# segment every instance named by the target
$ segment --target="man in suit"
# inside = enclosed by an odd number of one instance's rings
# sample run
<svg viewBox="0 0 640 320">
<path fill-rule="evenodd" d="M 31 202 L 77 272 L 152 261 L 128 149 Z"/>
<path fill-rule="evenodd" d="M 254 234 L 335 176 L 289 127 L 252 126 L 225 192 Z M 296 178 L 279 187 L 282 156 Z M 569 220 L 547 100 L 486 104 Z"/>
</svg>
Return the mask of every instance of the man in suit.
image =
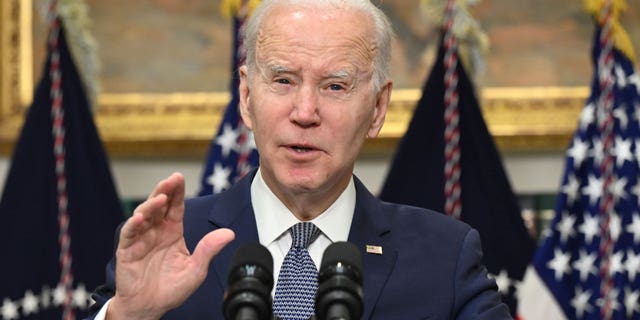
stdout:
<svg viewBox="0 0 640 320">
<path fill-rule="evenodd" d="M 317 269 L 324 249 L 332 242 L 348 240 L 359 248 L 363 254 L 364 292 L 364 319 L 509 319 L 508 310 L 500 301 L 496 286 L 480 263 L 482 255 L 478 233 L 466 225 L 440 214 L 413 207 L 381 202 L 372 195 L 353 174 L 354 162 L 366 138 L 375 138 L 382 127 L 392 88 L 389 67 L 391 56 L 391 28 L 384 14 L 367 0 L 265 0 L 254 12 L 245 30 L 246 64 L 240 68 L 240 109 L 243 120 L 253 131 L 260 156 L 260 167 L 223 194 L 184 201 L 184 178 L 176 173 L 160 183 L 150 196 L 121 228 L 115 258 L 107 267 L 107 283 L 96 291 L 94 311 L 100 310 L 97 319 L 222 319 L 222 302 L 231 257 L 242 243 L 259 242 L 268 248 L 274 258 L 274 277 L 278 283 L 284 278 L 278 275 L 293 239 L 289 229 L 301 222 L 312 222 L 320 232 L 306 249 Z M 275 308 L 273 313 L 282 318 L 307 319 L 314 310 L 292 317 L 281 314 Z M 277 283 L 274 300 L 279 295 Z"/>
</svg>

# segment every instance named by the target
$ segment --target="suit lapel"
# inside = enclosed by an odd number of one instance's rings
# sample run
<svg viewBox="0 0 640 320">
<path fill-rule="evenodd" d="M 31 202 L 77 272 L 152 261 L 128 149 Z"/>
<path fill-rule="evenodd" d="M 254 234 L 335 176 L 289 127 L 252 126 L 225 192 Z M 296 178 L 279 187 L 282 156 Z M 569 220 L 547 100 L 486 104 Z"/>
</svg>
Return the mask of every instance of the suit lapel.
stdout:
<svg viewBox="0 0 640 320">
<path fill-rule="evenodd" d="M 379 202 L 364 186 L 357 178 L 354 179 L 357 193 L 356 208 L 349 235 L 349 241 L 357 246 L 360 250 L 363 256 L 364 290 L 364 310 L 362 319 L 367 319 L 371 316 L 379 297 L 394 266 L 397 256 L 397 250 L 390 240 L 390 232 L 389 223 L 384 215 L 380 210 Z M 377 251 L 366 249 L 368 245 L 382 248 L 382 254 L 366 251 Z"/>
<path fill-rule="evenodd" d="M 221 228 L 231 228 L 235 233 L 235 239 L 224 248 L 213 260 L 212 264 L 219 281 L 226 288 L 227 277 L 233 256 L 239 247 L 243 244 L 251 242 L 259 242 L 257 228 L 250 195 L 250 186 L 256 171 L 254 170 L 238 182 L 230 189 L 226 191 L 228 194 L 220 198 L 212 208 L 209 214 L 209 221 L 214 225 L 214 229 Z"/>
</svg>

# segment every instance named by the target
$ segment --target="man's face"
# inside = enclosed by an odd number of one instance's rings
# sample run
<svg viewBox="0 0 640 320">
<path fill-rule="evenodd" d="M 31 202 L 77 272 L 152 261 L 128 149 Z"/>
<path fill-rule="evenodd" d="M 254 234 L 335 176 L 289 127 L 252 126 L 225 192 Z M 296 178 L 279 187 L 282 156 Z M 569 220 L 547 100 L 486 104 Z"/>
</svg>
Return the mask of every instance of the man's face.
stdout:
<svg viewBox="0 0 640 320">
<path fill-rule="evenodd" d="M 241 69 L 241 100 L 240 105 L 244 121 L 253 131 L 260 155 L 260 164 L 263 176 L 268 185 L 281 199 L 301 193 L 308 193 L 332 197 L 340 194 L 350 179 L 356 158 L 366 137 L 376 137 L 382 125 L 391 89 L 391 82 L 385 83 L 379 93 L 374 92 L 373 77 L 373 59 L 376 53 L 374 33 L 369 17 L 359 11 L 339 9 L 317 10 L 283 7 L 273 8 L 263 22 L 258 36 L 256 48 L 256 68 L 248 78 L 246 66 Z"/>
</svg>

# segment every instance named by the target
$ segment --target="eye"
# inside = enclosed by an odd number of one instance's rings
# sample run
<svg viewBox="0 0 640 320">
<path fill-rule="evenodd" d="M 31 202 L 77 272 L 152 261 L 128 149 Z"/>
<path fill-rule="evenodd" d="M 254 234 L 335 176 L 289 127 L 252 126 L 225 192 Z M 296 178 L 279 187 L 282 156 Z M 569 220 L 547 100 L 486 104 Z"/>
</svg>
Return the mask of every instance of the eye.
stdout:
<svg viewBox="0 0 640 320">
<path fill-rule="evenodd" d="M 329 88 L 329 90 L 333 91 L 337 91 L 344 90 L 344 87 L 342 85 L 336 84 L 330 84 L 328 88 Z"/>
<path fill-rule="evenodd" d="M 280 79 L 276 79 L 275 82 L 281 84 L 288 84 L 292 83 L 287 79 L 281 78 Z"/>
</svg>

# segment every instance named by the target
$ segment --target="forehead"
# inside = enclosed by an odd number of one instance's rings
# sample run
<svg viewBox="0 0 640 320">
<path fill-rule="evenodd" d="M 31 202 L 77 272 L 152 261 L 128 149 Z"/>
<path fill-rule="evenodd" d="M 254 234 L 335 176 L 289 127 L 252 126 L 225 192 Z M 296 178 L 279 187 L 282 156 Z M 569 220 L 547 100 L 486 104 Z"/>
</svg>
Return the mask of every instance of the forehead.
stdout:
<svg viewBox="0 0 640 320">
<path fill-rule="evenodd" d="M 340 59 L 356 64 L 370 65 L 375 55 L 376 49 L 375 34 L 372 19 L 365 13 L 357 9 L 349 8 L 325 7 L 279 6 L 272 8 L 264 20 L 259 30 L 256 46 L 257 60 L 284 58 L 298 54 L 306 55 L 310 59 Z"/>
</svg>

